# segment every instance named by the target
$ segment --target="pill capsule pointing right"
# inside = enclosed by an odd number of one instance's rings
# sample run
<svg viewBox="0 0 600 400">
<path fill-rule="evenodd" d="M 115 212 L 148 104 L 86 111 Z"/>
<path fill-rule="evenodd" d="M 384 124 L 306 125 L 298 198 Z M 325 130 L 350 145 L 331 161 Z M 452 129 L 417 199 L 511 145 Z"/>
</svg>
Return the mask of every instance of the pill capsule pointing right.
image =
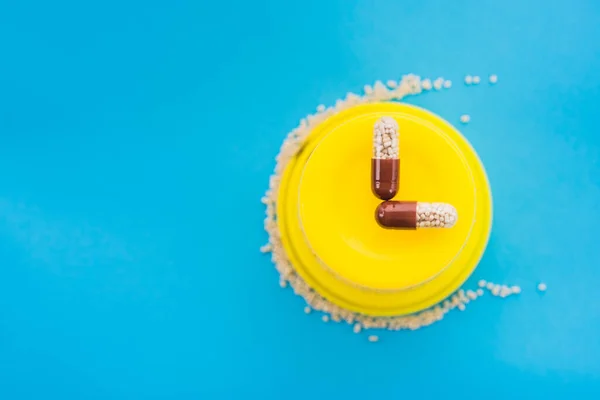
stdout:
<svg viewBox="0 0 600 400">
<path fill-rule="evenodd" d="M 382 117 L 376 121 L 373 130 L 373 150 L 371 171 L 372 169 L 371 185 L 373 193 L 379 198 L 383 200 L 388 200 L 393 198 L 398 191 L 399 183 L 399 171 L 400 167 L 399 154 L 399 127 L 397 122 L 391 117 Z"/>
<path fill-rule="evenodd" d="M 404 229 L 445 228 L 451 228 L 456 224 L 458 217 L 456 209 L 452 205 L 445 203 L 433 203 L 409 201 L 385 201 L 378 206 L 375 213 L 376 219 L 379 225 L 385 228 Z"/>
</svg>

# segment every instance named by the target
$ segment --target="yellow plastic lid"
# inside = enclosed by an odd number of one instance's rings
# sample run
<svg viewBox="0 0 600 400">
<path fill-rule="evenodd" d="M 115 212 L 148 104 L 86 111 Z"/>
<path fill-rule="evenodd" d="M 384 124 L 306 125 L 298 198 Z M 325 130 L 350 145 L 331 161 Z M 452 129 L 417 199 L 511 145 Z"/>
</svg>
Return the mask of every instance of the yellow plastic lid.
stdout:
<svg viewBox="0 0 600 400">
<path fill-rule="evenodd" d="M 432 113 L 413 106 L 397 103 L 376 103 L 353 107 L 330 118 L 312 131 L 303 149 L 285 169 L 278 197 L 278 220 L 283 243 L 291 263 L 302 278 L 325 298 L 347 309 L 370 315 L 399 315 L 419 311 L 439 302 L 454 292 L 474 270 L 486 247 L 492 223 L 492 205 L 490 189 L 484 169 L 474 150 L 462 135 L 448 123 Z M 392 116 L 400 125 L 400 190 L 394 199 L 449 203 L 456 207 L 459 215 L 457 225 L 450 229 L 426 229 L 414 231 L 386 230 L 377 225 L 374 217 L 375 209 L 381 201 L 372 194 L 370 187 L 373 124 L 381 116 Z"/>
</svg>

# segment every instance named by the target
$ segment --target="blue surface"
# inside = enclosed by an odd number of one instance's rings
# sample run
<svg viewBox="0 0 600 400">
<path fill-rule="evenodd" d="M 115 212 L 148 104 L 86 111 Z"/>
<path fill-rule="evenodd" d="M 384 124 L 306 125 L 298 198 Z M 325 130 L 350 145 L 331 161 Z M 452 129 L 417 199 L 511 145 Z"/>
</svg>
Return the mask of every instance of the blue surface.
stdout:
<svg viewBox="0 0 600 400">
<path fill-rule="evenodd" d="M 598 398 L 600 394 L 600 320 L 598 228 L 600 224 L 600 23 L 599 1 L 379 1 L 240 2 L 171 1 L 2 1 L 0 10 L 0 399 L 261 399 L 408 398 L 484 398 Z M 460 114 L 469 113 L 473 121 L 463 129 L 486 164 L 495 198 L 495 223 L 488 251 L 469 283 L 481 278 L 523 286 L 522 296 L 501 300 L 487 297 L 470 306 L 467 312 L 450 314 L 444 322 L 415 332 L 382 333 L 380 343 L 372 344 L 342 325 L 323 324 L 317 315 L 304 316 L 302 300 L 279 288 L 276 270 L 257 248 L 264 243 L 262 195 L 283 137 L 308 112 L 374 80 L 397 78 L 406 73 L 453 79 L 453 89 L 411 99 L 457 124 Z M 481 74 L 485 83 L 473 88 L 460 84 L 465 74 Z M 490 72 L 500 76 L 495 88 L 485 82 Z M 549 291 L 541 296 L 534 287 L 543 279 Z"/>
</svg>

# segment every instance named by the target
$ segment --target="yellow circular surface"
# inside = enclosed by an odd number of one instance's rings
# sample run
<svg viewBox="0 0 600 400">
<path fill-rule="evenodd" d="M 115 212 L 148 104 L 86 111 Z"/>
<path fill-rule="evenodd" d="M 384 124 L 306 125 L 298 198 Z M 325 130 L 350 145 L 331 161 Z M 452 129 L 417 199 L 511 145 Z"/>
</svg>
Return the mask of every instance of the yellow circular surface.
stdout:
<svg viewBox="0 0 600 400">
<path fill-rule="evenodd" d="M 300 221 L 309 245 L 324 265 L 350 283 L 377 290 L 403 290 L 431 280 L 459 256 L 473 227 L 476 198 L 475 183 L 468 164 L 459 148 L 445 132 L 421 117 L 405 111 L 361 113 L 332 128 L 316 147 L 305 165 L 299 189 Z M 423 229 L 416 231 L 406 231 L 383 229 L 375 222 L 374 211 L 381 201 L 370 192 L 372 141 L 372 130 L 376 120 L 385 115 L 393 117 L 401 128 L 400 137 L 401 161 L 400 190 L 394 200 L 413 200 L 425 202 L 446 202 L 455 206 L 459 216 L 458 224 L 451 229 Z"/>
<path fill-rule="evenodd" d="M 302 150 L 287 167 L 283 176 L 278 199 L 278 220 L 285 249 L 295 269 L 316 291 L 338 305 L 362 313 L 374 315 L 399 315 L 417 311 L 437 303 L 457 289 L 474 269 L 485 249 L 491 228 L 492 210 L 490 189 L 483 167 L 472 147 L 452 126 L 435 115 L 416 107 L 397 103 L 378 103 L 353 107 L 327 120 L 312 131 Z M 395 199 L 450 203 L 456 207 L 459 217 L 457 225 L 451 229 L 433 229 L 413 231 L 400 231 L 381 229 L 374 220 L 374 210 L 380 202 L 370 191 L 370 168 L 372 129 L 374 122 L 383 115 L 393 116 L 400 124 L 400 151 L 401 157 L 400 190 Z"/>
</svg>

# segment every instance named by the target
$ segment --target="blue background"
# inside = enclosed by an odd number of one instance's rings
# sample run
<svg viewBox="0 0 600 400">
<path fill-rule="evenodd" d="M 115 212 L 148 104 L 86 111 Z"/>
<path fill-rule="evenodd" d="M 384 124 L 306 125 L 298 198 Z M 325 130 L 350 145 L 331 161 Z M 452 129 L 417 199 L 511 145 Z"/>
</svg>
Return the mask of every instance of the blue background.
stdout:
<svg viewBox="0 0 600 400">
<path fill-rule="evenodd" d="M 1 0 L 0 5 L 0 399 L 281 399 L 442 397 L 597 398 L 600 394 L 600 319 L 598 230 L 600 225 L 600 119 L 600 1 L 295 1 L 59 1 Z M 308 112 L 378 79 L 396 79 L 407 73 L 452 79 L 452 90 L 418 96 L 408 101 L 429 108 L 456 125 L 462 113 L 471 114 L 471 123 L 461 129 L 477 149 L 489 173 L 495 201 L 495 222 L 489 248 L 467 287 L 481 278 L 524 287 L 521 296 L 503 299 L 486 297 L 434 326 L 414 332 L 384 332 L 376 345 L 342 325 L 322 324 L 318 315 L 303 315 L 303 301 L 280 287 L 270 259 L 257 251 L 264 242 L 262 197 L 282 139 Z M 465 74 L 480 74 L 484 83 L 474 88 L 461 84 Z M 548 283 L 546 295 L 534 290 L 540 280 Z M 487 84 L 489 73 L 499 74 L 497 86 Z"/>
</svg>

